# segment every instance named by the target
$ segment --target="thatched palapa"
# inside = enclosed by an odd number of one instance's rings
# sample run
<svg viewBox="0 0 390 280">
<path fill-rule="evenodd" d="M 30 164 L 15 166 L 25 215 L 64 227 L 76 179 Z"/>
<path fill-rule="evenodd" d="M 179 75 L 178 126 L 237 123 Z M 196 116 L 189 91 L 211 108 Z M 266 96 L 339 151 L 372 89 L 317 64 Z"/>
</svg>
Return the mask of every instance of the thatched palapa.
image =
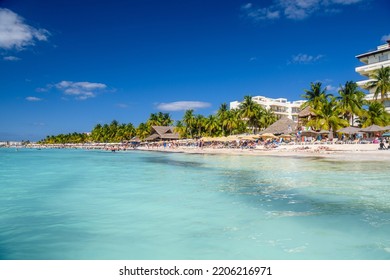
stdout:
<svg viewBox="0 0 390 280">
<path fill-rule="evenodd" d="M 299 112 L 298 117 L 301 118 L 313 117 L 317 115 L 312 111 L 312 110 L 310 106 L 305 107 L 303 110 L 302 110 Z"/>
<path fill-rule="evenodd" d="M 297 123 L 296 123 L 292 120 L 286 117 L 280 119 L 261 132 L 260 135 L 266 134 L 267 133 L 271 133 L 275 135 L 286 134 L 290 134 L 295 132 L 297 128 Z"/>
<path fill-rule="evenodd" d="M 145 141 L 149 141 L 168 140 L 175 140 L 179 139 L 179 134 L 175 133 L 174 131 L 174 127 L 166 126 L 152 126 L 152 131 L 151 135 L 146 138 Z"/>
</svg>

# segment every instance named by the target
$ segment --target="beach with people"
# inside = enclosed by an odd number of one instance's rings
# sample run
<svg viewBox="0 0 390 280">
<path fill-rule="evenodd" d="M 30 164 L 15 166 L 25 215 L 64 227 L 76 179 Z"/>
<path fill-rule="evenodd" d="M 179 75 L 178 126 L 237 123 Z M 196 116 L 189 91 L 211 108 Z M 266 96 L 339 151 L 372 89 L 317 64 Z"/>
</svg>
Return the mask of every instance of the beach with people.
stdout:
<svg viewBox="0 0 390 280">
<path fill-rule="evenodd" d="M 193 154 L 216 155 L 247 156 L 267 156 L 290 157 L 316 157 L 332 159 L 344 161 L 390 161 L 390 153 L 389 144 L 386 140 L 376 143 L 356 143 L 351 142 L 341 143 L 335 143 L 331 142 L 325 143 L 319 143 L 295 142 L 272 144 L 263 143 L 256 141 L 235 141 L 227 142 L 195 140 L 188 140 L 164 141 L 138 144 L 124 143 L 93 143 L 73 144 L 69 143 L 65 144 L 42 144 L 32 143 L 22 146 L 7 146 L 13 148 L 42 149 L 73 149 L 100 150 L 108 152 L 125 152 L 138 151 Z M 382 144 L 385 148 L 380 148 Z"/>
<path fill-rule="evenodd" d="M 264 146 L 257 146 L 249 148 L 233 148 L 213 146 L 212 145 L 208 146 L 200 147 L 195 144 L 193 145 L 173 145 L 169 146 L 157 145 L 150 145 L 137 147 L 138 150 L 148 151 L 196 154 L 217 154 L 241 156 L 268 156 L 291 157 L 317 157 L 341 160 L 349 160 L 353 161 L 357 160 L 362 161 L 379 160 L 390 161 L 390 150 L 379 150 L 379 144 L 328 144 L 330 145 L 312 144 L 308 145 L 302 144 L 288 144 L 276 146 L 272 148 L 268 148 Z"/>
</svg>

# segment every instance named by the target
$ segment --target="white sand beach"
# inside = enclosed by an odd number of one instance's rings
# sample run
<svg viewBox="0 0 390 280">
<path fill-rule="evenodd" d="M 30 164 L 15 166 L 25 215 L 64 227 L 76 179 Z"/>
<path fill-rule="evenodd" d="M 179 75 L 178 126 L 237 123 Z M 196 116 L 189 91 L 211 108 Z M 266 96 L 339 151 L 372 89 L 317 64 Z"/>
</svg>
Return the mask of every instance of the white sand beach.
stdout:
<svg viewBox="0 0 390 280">
<path fill-rule="evenodd" d="M 379 150 L 379 144 L 331 144 L 329 145 L 282 145 L 275 148 L 269 149 L 264 148 L 264 146 L 259 146 L 253 149 L 245 149 L 213 148 L 207 147 L 203 148 L 195 147 L 177 147 L 173 148 L 163 147 L 157 147 L 149 148 L 145 147 L 137 148 L 138 150 L 164 152 L 175 152 L 193 154 L 218 154 L 242 156 L 271 156 L 306 157 L 317 157 L 340 160 L 353 161 L 390 161 L 390 150 Z"/>
</svg>

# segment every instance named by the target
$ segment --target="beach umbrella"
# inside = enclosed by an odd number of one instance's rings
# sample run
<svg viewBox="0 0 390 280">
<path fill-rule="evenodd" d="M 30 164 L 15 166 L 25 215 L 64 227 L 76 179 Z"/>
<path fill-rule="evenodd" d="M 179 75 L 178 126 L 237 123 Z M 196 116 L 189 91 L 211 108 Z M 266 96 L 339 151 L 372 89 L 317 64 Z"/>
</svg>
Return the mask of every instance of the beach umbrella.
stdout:
<svg viewBox="0 0 390 280">
<path fill-rule="evenodd" d="M 306 131 L 302 131 L 301 136 L 307 136 L 311 137 L 309 136 L 313 137 L 318 135 L 319 134 L 315 131 L 310 130 Z"/>
<path fill-rule="evenodd" d="M 360 129 L 360 132 L 373 133 L 387 130 L 386 128 L 381 126 L 376 125 L 373 125 L 369 126 L 365 128 Z"/>
<path fill-rule="evenodd" d="M 280 119 L 262 131 L 260 134 L 268 133 L 277 134 L 287 134 L 295 132 L 297 128 L 297 123 L 296 123 L 292 120 L 286 117 Z"/>
<path fill-rule="evenodd" d="M 246 136 L 242 136 L 241 139 L 244 140 L 253 140 L 258 138 L 258 136 L 254 135 L 244 135 Z"/>
<path fill-rule="evenodd" d="M 270 133 L 265 133 L 260 135 L 262 136 L 260 137 L 267 138 L 276 138 L 276 136 L 274 134 Z"/>
<path fill-rule="evenodd" d="M 230 135 L 225 138 L 230 141 L 234 141 L 242 139 L 243 135 Z"/>
<path fill-rule="evenodd" d="M 337 130 L 338 133 L 342 133 L 350 135 L 353 134 L 359 133 L 360 129 L 360 128 L 349 126 L 351 127 L 347 127 Z"/>
<path fill-rule="evenodd" d="M 319 134 L 328 134 L 331 132 L 327 130 L 322 130 L 317 133 Z"/>
<path fill-rule="evenodd" d="M 280 136 L 280 137 L 285 138 L 292 138 L 292 135 L 288 134 L 283 134 L 281 135 Z"/>
</svg>

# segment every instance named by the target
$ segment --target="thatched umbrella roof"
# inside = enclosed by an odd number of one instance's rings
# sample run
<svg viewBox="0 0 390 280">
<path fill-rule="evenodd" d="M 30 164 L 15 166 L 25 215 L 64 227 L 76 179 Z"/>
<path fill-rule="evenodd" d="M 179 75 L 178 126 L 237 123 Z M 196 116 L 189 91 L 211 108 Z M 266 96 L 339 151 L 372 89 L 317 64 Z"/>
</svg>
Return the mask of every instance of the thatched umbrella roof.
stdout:
<svg viewBox="0 0 390 280">
<path fill-rule="evenodd" d="M 152 126 L 152 134 L 145 139 L 147 141 L 166 140 L 176 140 L 180 138 L 178 133 L 174 132 L 174 127 L 166 126 Z"/>
<path fill-rule="evenodd" d="M 319 133 L 315 131 L 309 130 L 305 131 L 302 131 L 301 136 L 306 136 L 311 137 L 309 136 L 313 137 L 318 135 Z"/>
<path fill-rule="evenodd" d="M 276 138 L 276 136 L 274 134 L 270 133 L 265 133 L 260 135 L 262 136 L 260 137 L 265 138 Z"/>
<path fill-rule="evenodd" d="M 351 127 L 347 127 L 337 130 L 337 132 L 347 134 L 349 135 L 358 133 L 360 130 L 360 128 L 349 126 Z"/>
<path fill-rule="evenodd" d="M 380 126 L 376 125 L 373 125 L 369 126 L 365 128 L 360 129 L 361 132 L 369 132 L 367 133 L 374 132 L 378 132 L 387 130 L 387 128 L 385 127 Z"/>
<path fill-rule="evenodd" d="M 302 110 L 299 112 L 298 117 L 301 118 L 305 118 L 311 116 L 316 116 L 316 115 L 312 110 L 310 106 L 308 106 L 306 107 Z"/>
<path fill-rule="evenodd" d="M 279 134 L 289 134 L 295 132 L 297 128 L 297 123 L 296 123 L 292 120 L 286 117 L 280 119 L 261 132 L 260 134 L 263 135 L 266 133 Z"/>
</svg>

